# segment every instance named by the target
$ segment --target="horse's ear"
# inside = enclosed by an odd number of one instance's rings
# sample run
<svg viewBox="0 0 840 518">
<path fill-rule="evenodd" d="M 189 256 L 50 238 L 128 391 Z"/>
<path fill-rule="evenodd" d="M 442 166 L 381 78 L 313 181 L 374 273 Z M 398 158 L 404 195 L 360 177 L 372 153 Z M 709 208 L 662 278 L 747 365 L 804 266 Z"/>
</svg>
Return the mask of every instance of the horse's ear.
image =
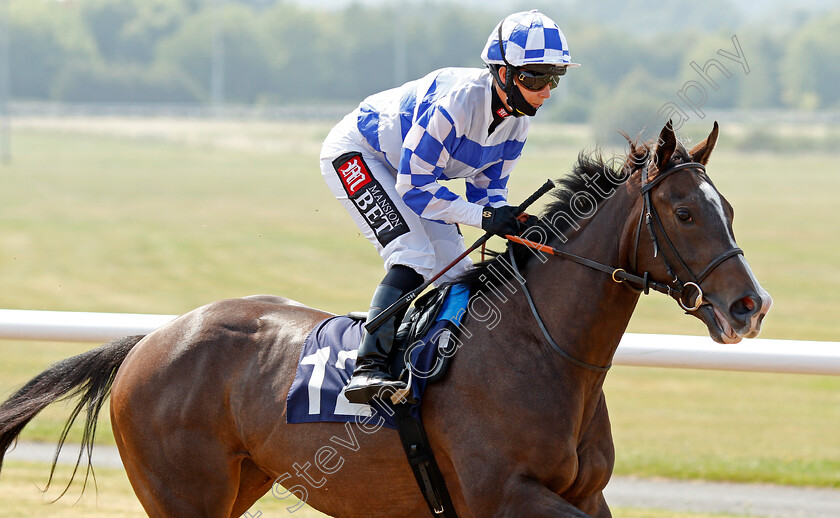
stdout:
<svg viewBox="0 0 840 518">
<path fill-rule="evenodd" d="M 706 165 L 709 159 L 709 157 L 715 146 L 719 132 L 719 126 L 716 120 L 714 123 L 713 129 L 707 138 L 692 149 L 690 152 L 691 159 L 696 162 Z"/>
<path fill-rule="evenodd" d="M 660 133 L 656 150 L 656 163 L 660 171 L 666 167 L 677 146 L 676 136 L 670 119 L 665 125 Z"/>
</svg>

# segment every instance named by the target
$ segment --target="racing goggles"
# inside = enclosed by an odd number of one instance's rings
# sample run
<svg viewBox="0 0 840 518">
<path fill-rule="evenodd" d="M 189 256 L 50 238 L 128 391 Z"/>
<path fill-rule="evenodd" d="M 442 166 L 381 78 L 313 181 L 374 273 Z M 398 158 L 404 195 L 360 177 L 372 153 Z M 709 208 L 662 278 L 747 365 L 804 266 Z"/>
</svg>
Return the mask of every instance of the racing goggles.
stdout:
<svg viewBox="0 0 840 518">
<path fill-rule="evenodd" d="M 560 76 L 565 75 L 566 71 L 566 67 L 553 67 L 553 73 L 544 73 L 533 70 L 529 70 L 522 68 L 517 69 L 517 78 L 519 83 L 528 90 L 535 91 L 539 91 L 548 86 L 553 89 L 558 86 Z"/>
</svg>

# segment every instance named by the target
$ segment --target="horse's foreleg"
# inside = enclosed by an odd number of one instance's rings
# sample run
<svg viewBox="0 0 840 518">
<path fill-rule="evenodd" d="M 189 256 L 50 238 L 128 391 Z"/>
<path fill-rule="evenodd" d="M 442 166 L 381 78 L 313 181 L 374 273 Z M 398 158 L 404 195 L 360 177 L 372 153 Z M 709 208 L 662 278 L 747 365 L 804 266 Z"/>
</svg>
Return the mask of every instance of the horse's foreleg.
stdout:
<svg viewBox="0 0 840 518">
<path fill-rule="evenodd" d="M 611 518 L 612 516 L 611 512 L 607 504 L 602 492 L 599 491 L 597 494 L 593 495 L 584 502 L 580 504 L 580 508 L 585 511 L 590 515 L 596 518 Z"/>
<path fill-rule="evenodd" d="M 501 494 L 496 493 L 497 498 L 493 498 L 484 491 L 475 491 L 467 495 L 468 504 L 475 516 L 491 516 L 498 518 L 590 517 L 590 515 L 582 511 L 559 496 L 537 481 L 520 475 L 515 475 L 504 484 Z"/>
</svg>

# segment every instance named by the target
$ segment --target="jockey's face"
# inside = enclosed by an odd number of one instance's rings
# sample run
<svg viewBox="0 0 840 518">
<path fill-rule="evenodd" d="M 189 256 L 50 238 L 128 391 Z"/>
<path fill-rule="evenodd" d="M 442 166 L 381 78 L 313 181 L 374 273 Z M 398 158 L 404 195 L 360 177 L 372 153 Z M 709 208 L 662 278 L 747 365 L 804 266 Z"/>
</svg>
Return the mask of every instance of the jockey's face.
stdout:
<svg viewBox="0 0 840 518">
<path fill-rule="evenodd" d="M 520 91 L 527 102 L 536 108 L 538 108 L 544 104 L 550 97 L 550 85 L 546 85 L 544 88 L 538 91 L 534 91 L 524 87 L 514 77 L 515 84 Z M 499 70 L 499 74 L 503 82 L 506 77 L 506 67 L 502 66 Z M 496 84 L 500 98 L 505 99 L 506 97 L 503 90 Z"/>
</svg>

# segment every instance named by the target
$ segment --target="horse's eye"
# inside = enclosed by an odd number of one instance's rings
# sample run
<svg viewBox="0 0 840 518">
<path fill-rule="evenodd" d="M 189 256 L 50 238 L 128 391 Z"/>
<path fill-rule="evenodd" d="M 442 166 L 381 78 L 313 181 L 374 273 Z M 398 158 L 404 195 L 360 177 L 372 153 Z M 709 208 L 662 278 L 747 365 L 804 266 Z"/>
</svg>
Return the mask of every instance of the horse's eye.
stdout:
<svg viewBox="0 0 840 518">
<path fill-rule="evenodd" d="M 676 214 L 679 219 L 684 222 L 690 222 L 692 219 L 690 212 L 686 209 L 681 208 L 676 210 Z"/>
</svg>

